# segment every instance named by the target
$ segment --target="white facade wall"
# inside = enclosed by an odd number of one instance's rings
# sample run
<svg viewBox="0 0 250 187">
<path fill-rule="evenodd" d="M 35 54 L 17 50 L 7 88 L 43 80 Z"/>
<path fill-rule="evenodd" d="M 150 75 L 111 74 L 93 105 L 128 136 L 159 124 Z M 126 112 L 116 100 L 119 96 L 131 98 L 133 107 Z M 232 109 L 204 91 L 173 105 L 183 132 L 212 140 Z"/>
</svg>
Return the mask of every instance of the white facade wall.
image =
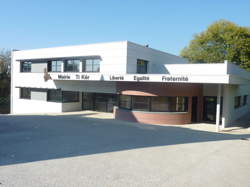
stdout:
<svg viewBox="0 0 250 187">
<path fill-rule="evenodd" d="M 15 114 L 23 114 L 42 113 L 57 113 L 62 112 L 62 103 L 51 102 L 35 100 L 23 99 L 19 99 L 19 97 L 14 97 L 14 106 L 12 109 L 12 113 Z"/>
<path fill-rule="evenodd" d="M 180 57 L 170 54 L 157 50 L 140 45 L 130 42 L 128 42 L 127 49 L 127 73 L 130 74 L 135 74 L 137 70 L 136 68 L 137 66 L 137 59 L 140 59 L 149 61 L 148 68 L 148 74 L 163 74 L 168 73 L 167 69 L 165 68 L 165 64 L 184 64 L 189 63 L 184 59 Z"/>
<path fill-rule="evenodd" d="M 218 63 L 216 64 L 166 64 L 165 67 L 167 69 L 168 73 L 173 74 L 193 75 L 226 75 L 227 73 L 227 64 L 225 63 Z"/>
<path fill-rule="evenodd" d="M 114 82 L 109 82 L 91 81 L 75 81 L 63 80 L 54 81 L 57 88 L 61 88 L 62 90 L 69 91 L 90 92 L 95 93 L 116 93 L 116 83 Z"/>
</svg>

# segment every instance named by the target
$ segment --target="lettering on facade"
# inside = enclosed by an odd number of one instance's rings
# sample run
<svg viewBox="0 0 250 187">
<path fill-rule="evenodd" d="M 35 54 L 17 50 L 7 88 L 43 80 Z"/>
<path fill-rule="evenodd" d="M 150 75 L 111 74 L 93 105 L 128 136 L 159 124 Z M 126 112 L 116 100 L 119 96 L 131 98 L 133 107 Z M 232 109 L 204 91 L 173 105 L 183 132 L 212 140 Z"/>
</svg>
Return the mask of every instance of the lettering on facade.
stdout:
<svg viewBox="0 0 250 187">
<path fill-rule="evenodd" d="M 90 76 L 86 75 L 81 75 L 81 79 L 84 80 L 89 80 L 90 78 Z"/>
<path fill-rule="evenodd" d="M 133 81 L 140 82 L 150 81 L 150 80 L 154 82 L 188 82 L 189 80 L 190 79 L 186 76 L 176 76 L 164 75 L 157 77 L 153 77 L 155 76 L 150 77 L 150 75 L 133 75 L 133 79 L 131 80 L 131 79 L 129 80 L 128 77 L 127 77 L 123 75 L 110 75 L 106 77 L 107 78 L 102 77 L 98 80 L 111 81 Z M 87 74 L 76 74 L 71 76 L 66 74 L 61 74 L 63 75 L 58 75 L 58 79 L 65 80 L 94 80 L 93 77 Z M 46 80 L 50 79 L 48 74 L 45 74 L 45 80 Z"/>
<path fill-rule="evenodd" d="M 172 76 L 162 76 L 162 81 L 165 82 L 188 82 L 188 80 L 189 80 L 187 76 L 174 77 Z"/>
<path fill-rule="evenodd" d="M 148 76 L 134 76 L 134 80 L 137 81 L 149 81 L 150 79 L 150 77 Z"/>
<path fill-rule="evenodd" d="M 124 80 L 124 76 L 116 76 L 113 75 L 109 76 L 109 79 L 115 81 L 120 81 Z"/>
<path fill-rule="evenodd" d="M 58 75 L 58 79 L 71 79 L 69 75 Z"/>
</svg>

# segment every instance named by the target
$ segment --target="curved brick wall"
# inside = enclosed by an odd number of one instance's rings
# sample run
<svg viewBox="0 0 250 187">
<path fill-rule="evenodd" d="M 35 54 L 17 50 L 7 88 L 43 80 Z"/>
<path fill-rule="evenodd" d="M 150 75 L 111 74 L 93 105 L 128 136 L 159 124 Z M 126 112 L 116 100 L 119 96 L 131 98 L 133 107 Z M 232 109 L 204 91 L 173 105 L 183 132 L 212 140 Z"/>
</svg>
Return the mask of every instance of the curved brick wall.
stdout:
<svg viewBox="0 0 250 187">
<path fill-rule="evenodd" d="M 197 120 L 200 121 L 202 117 L 202 84 L 174 83 L 144 83 L 138 82 L 134 83 L 126 82 L 117 82 L 117 91 L 119 94 L 126 95 L 149 96 L 189 96 L 188 108 L 188 112 L 184 113 L 178 113 L 172 112 L 174 113 L 155 112 L 133 111 L 116 108 L 114 110 L 114 115 L 115 119 L 125 120 L 135 122 L 147 123 L 152 124 L 178 124 L 178 125 L 191 123 L 192 105 L 192 96 L 198 96 Z"/>
<path fill-rule="evenodd" d="M 114 111 L 114 113 L 115 119 L 124 120 L 133 122 L 137 122 L 151 124 L 167 124 L 178 125 L 187 124 L 191 122 L 190 116 L 188 112 L 184 113 L 166 113 L 150 112 L 136 111 L 132 111 L 116 108 Z"/>
</svg>

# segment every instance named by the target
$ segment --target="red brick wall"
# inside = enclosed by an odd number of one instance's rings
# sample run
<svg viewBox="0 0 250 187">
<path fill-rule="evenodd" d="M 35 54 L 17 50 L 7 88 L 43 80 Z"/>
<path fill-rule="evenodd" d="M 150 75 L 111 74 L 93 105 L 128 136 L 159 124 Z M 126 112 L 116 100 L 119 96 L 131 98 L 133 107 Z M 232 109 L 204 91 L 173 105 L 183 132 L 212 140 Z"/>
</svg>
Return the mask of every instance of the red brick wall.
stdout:
<svg viewBox="0 0 250 187">
<path fill-rule="evenodd" d="M 186 124 L 190 123 L 190 117 L 188 112 L 186 113 L 177 113 L 173 114 L 167 113 L 156 113 L 148 112 L 130 111 L 116 108 L 114 112 L 115 116 L 115 119 L 124 120 L 128 121 L 144 123 L 149 124 L 168 124 L 179 125 Z"/>
</svg>

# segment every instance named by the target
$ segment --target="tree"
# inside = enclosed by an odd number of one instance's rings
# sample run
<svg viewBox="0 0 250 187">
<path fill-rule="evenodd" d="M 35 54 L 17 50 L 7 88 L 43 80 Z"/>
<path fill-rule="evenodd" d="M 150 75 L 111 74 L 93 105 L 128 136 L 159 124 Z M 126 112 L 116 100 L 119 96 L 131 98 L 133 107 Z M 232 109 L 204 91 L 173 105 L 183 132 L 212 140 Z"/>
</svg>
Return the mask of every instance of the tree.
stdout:
<svg viewBox="0 0 250 187">
<path fill-rule="evenodd" d="M 10 90 L 10 72 L 11 56 L 11 52 L 8 50 L 3 49 L 1 50 L 0 51 L 0 98 L 9 96 Z"/>
<path fill-rule="evenodd" d="M 0 51 L 0 74 L 4 74 L 9 75 L 10 73 L 11 56 L 11 52 L 10 50 L 2 49 Z"/>
<path fill-rule="evenodd" d="M 220 20 L 215 22 L 208 27 L 205 31 L 195 35 L 193 40 L 191 40 L 190 44 L 181 51 L 181 56 L 188 59 L 192 63 L 220 63 L 225 61 L 223 60 L 228 60 L 228 61 L 236 64 L 249 71 L 250 71 L 250 28 L 246 27 L 242 27 L 235 24 L 229 21 L 224 20 Z"/>
</svg>

